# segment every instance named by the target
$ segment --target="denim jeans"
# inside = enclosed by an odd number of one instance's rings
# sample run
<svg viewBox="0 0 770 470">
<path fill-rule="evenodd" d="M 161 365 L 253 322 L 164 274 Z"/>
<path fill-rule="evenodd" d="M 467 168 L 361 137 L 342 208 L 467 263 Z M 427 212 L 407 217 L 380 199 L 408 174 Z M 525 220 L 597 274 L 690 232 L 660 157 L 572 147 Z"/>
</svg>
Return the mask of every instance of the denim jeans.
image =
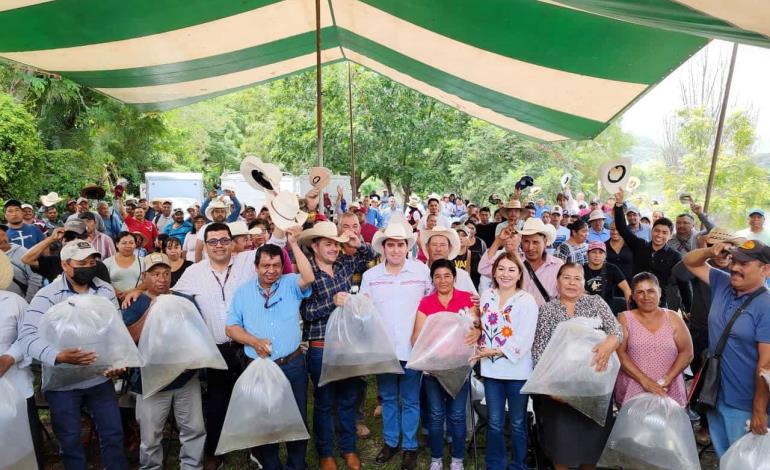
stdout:
<svg viewBox="0 0 770 470">
<path fill-rule="evenodd" d="M 356 413 L 355 406 L 358 390 L 361 385 L 361 379 L 356 377 L 330 383 L 322 387 L 317 386 L 321 372 L 324 348 L 309 347 L 307 358 L 308 369 L 314 388 L 313 434 L 318 454 L 320 458 L 333 456 L 335 430 L 334 426 L 332 409 L 335 402 L 337 407 L 337 417 L 339 422 L 338 445 L 342 454 L 352 453 L 356 452 Z"/>
<path fill-rule="evenodd" d="M 81 470 L 87 468 L 87 462 L 81 439 L 81 406 L 85 405 L 95 424 L 100 444 L 102 464 L 107 469 L 129 469 L 123 447 L 123 431 L 119 407 L 112 381 L 107 381 L 89 388 L 63 391 L 50 391 L 45 393 L 49 405 L 53 430 L 60 446 L 61 460 L 66 470 Z"/>
<path fill-rule="evenodd" d="M 486 464 L 487 470 L 524 470 L 528 468 L 526 463 L 528 431 L 527 426 L 527 410 L 528 394 L 521 395 L 520 391 L 526 380 L 505 380 L 489 378 L 484 378 L 484 384 L 488 418 L 487 437 Z M 504 435 L 506 419 L 505 409 L 506 399 L 508 404 L 508 416 L 511 424 L 512 448 L 511 462 L 509 467 Z"/>
<path fill-rule="evenodd" d="M 425 376 L 424 385 L 428 401 L 430 412 L 429 441 L 432 458 L 443 458 L 444 434 L 444 424 L 446 420 L 448 435 L 452 438 L 451 449 L 451 457 L 458 459 L 463 459 L 465 455 L 465 441 L 467 433 L 466 420 L 466 407 L 468 402 L 469 384 L 467 380 L 456 397 L 452 398 L 444 389 L 435 377 Z"/>
<path fill-rule="evenodd" d="M 254 451 L 262 465 L 263 470 L 304 470 L 306 466 L 305 458 L 307 445 L 307 440 L 300 440 L 286 442 L 287 456 L 286 465 L 282 466 L 279 457 L 279 444 L 270 444 L 258 447 Z M 293 394 L 303 420 L 306 422 L 307 406 L 307 390 L 308 378 L 304 355 L 301 355 L 280 367 L 291 384 Z"/>
<path fill-rule="evenodd" d="M 713 444 L 714 450 L 720 458 L 732 444 L 746 434 L 746 421 L 752 418 L 752 412 L 739 409 L 727 405 L 720 394 L 716 408 L 711 410 L 707 413 L 710 436 Z"/>
<path fill-rule="evenodd" d="M 404 374 L 382 374 L 377 376 L 378 389 L 382 400 L 383 437 L 386 444 L 391 447 L 398 447 L 400 439 L 403 435 L 402 450 L 416 450 L 418 445 L 417 440 L 417 433 L 420 416 L 420 385 L 422 372 L 410 369 L 404 369 Z M 402 369 L 406 362 L 402 360 Z"/>
</svg>

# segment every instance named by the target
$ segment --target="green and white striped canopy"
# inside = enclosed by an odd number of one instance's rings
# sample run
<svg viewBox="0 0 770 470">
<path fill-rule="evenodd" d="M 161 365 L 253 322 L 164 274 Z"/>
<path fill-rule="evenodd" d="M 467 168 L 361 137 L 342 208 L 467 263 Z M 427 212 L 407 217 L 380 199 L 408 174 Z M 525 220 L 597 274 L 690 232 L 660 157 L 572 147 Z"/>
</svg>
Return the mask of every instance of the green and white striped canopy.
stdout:
<svg viewBox="0 0 770 470">
<path fill-rule="evenodd" d="M 621 1 L 599 0 L 322 0 L 321 25 L 322 63 L 344 60 L 355 62 L 465 112 L 528 137 L 544 141 L 591 138 L 603 130 L 611 120 L 715 36 L 705 25 L 755 44 L 767 40 L 756 27 L 768 28 L 768 16 L 754 15 L 748 24 L 727 16 L 718 23 L 719 4 L 735 4 L 748 11 L 750 0 Z M 61 75 L 145 111 L 169 109 L 312 68 L 315 64 L 315 1 L 303 0 L 1 0 L 0 5 L 0 57 Z M 712 4 L 715 10 L 697 14 L 686 5 Z M 649 4 L 648 16 L 633 4 Z M 754 4 L 751 13 L 770 8 Z"/>
</svg>

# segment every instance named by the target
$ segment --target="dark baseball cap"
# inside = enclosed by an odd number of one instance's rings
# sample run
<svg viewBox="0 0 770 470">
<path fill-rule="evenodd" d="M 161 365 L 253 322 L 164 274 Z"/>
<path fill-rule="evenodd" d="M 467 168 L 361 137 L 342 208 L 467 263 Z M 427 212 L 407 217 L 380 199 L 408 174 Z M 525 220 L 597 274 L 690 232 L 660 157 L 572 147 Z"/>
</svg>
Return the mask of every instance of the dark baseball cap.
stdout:
<svg viewBox="0 0 770 470">
<path fill-rule="evenodd" d="M 4 204 L 4 208 L 6 209 L 9 207 L 17 207 L 21 208 L 22 203 L 18 200 L 14 199 L 8 199 Z"/>
<path fill-rule="evenodd" d="M 96 219 L 93 213 L 89 211 L 85 211 L 87 212 L 80 213 L 78 216 L 79 219 L 86 220 L 90 220 L 95 221 Z"/>
<path fill-rule="evenodd" d="M 63 227 L 66 232 L 73 232 L 80 235 L 86 233 L 86 227 L 84 222 L 80 219 L 73 219 L 66 222 Z"/>
<path fill-rule="evenodd" d="M 741 262 L 758 261 L 763 264 L 770 264 L 770 247 L 769 247 L 760 241 L 754 240 L 748 240 L 736 248 L 730 250 L 733 260 Z"/>
</svg>

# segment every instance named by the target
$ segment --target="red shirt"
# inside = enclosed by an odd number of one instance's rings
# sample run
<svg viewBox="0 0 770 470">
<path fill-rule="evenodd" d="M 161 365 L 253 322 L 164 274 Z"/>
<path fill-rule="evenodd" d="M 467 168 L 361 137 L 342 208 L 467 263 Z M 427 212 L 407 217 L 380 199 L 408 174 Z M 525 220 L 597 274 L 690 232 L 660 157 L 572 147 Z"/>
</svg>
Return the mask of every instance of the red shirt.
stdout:
<svg viewBox="0 0 770 470">
<path fill-rule="evenodd" d="M 147 240 L 144 248 L 150 253 L 155 251 L 154 246 L 154 242 L 158 235 L 158 230 L 155 224 L 145 219 L 144 221 L 140 222 L 133 217 L 127 216 L 124 221 L 130 232 L 139 232 L 143 234 Z"/>
<path fill-rule="evenodd" d="M 473 307 L 472 293 L 456 289 L 454 289 L 452 297 L 446 307 L 439 302 L 438 291 L 435 291 L 422 299 L 417 310 L 427 316 L 437 313 L 446 312 L 459 313 L 460 310 Z"/>
<path fill-rule="evenodd" d="M 365 242 L 371 243 L 374 235 L 378 230 L 376 226 L 368 223 L 364 223 L 361 227 L 361 234 Z"/>
</svg>

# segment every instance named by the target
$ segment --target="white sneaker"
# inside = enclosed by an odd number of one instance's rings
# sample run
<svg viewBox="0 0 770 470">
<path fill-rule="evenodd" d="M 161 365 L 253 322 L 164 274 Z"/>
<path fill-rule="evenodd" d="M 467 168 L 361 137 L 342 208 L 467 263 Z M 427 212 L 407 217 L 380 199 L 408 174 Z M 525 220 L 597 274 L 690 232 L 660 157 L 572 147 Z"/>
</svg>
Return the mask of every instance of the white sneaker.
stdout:
<svg viewBox="0 0 770 470">
<path fill-rule="evenodd" d="M 442 460 L 432 460 L 431 463 L 429 470 L 443 470 L 443 464 Z"/>
<path fill-rule="evenodd" d="M 458 459 L 457 460 L 453 458 L 450 466 L 450 470 L 464 470 L 463 461 Z"/>
</svg>

